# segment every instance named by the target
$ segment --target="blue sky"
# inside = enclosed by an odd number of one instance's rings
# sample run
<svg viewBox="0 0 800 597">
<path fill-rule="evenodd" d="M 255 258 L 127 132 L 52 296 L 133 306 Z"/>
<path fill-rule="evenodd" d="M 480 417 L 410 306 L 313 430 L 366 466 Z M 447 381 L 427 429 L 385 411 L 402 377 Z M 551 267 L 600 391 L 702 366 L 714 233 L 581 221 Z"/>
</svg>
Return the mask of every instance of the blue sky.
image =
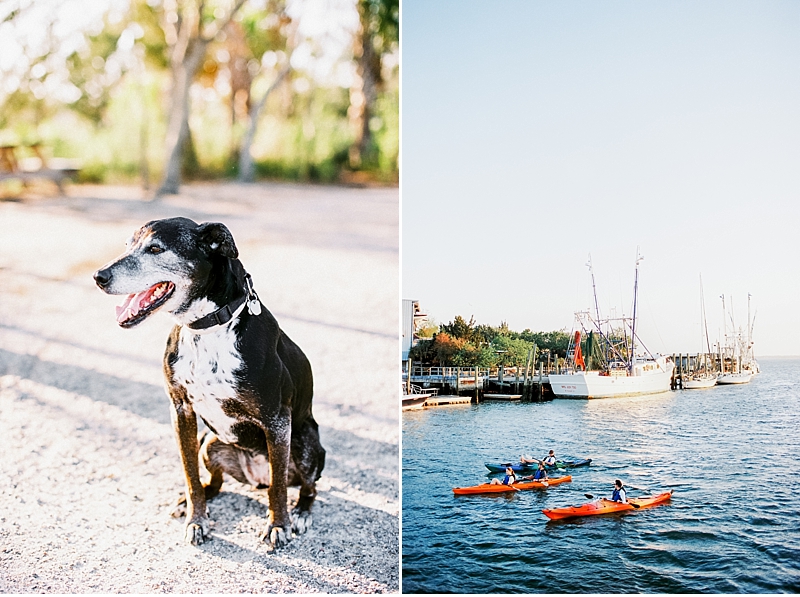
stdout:
<svg viewBox="0 0 800 597">
<path fill-rule="evenodd" d="M 752 294 L 757 355 L 800 355 L 794 336 L 800 332 L 800 73 L 800 2 L 496 2 L 403 0 L 402 8 L 402 248 L 403 296 L 420 300 L 424 310 L 442 323 L 459 314 L 496 326 L 503 319 L 514 329 L 552 330 L 572 327 L 573 311 L 592 305 L 591 283 L 586 262 L 592 254 L 601 311 L 630 314 L 636 247 L 644 257 L 640 271 L 641 337 L 652 351 L 695 352 L 700 348 L 700 274 L 703 278 L 710 335 L 715 339 L 722 326 L 721 293 L 734 308 L 735 325 L 746 326 L 748 293 Z"/>
</svg>

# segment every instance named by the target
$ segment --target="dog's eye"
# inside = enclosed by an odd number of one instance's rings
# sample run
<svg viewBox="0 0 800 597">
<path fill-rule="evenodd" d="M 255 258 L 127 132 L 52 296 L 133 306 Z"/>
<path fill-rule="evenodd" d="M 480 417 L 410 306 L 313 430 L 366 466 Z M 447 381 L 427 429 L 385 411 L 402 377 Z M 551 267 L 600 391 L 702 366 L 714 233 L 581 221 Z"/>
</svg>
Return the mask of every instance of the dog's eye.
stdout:
<svg viewBox="0 0 800 597">
<path fill-rule="evenodd" d="M 163 249 L 155 245 L 152 245 L 147 248 L 147 252 L 151 253 L 152 254 L 158 254 L 163 252 Z"/>
</svg>

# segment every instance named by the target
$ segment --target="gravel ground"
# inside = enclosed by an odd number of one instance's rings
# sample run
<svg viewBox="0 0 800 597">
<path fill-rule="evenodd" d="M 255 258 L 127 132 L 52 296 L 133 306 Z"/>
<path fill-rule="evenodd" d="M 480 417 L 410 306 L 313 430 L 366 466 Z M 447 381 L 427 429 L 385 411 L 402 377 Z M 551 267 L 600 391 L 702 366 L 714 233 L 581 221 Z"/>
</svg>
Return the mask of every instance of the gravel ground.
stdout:
<svg viewBox="0 0 800 597">
<path fill-rule="evenodd" d="M 398 377 L 399 214 L 397 189 L 358 189 L 278 184 L 241 185 L 232 183 L 185 186 L 181 194 L 153 202 L 143 201 L 137 188 L 74 186 L 64 198 L 33 197 L 0 203 L 0 423 L 3 439 L 0 454 L 0 593 L 90 593 L 397 592 L 399 588 L 399 408 L 396 389 Z M 327 454 L 311 530 L 275 552 L 257 538 L 266 521 L 267 491 L 253 490 L 227 477 L 221 495 L 209 503 L 213 539 L 198 548 L 183 543 L 183 521 L 171 518 L 172 505 L 184 486 L 159 360 L 172 322 L 160 313 L 133 330 L 123 330 L 115 324 L 114 307 L 120 299 L 102 294 L 94 285 L 91 273 L 121 253 L 130 234 L 148 220 L 179 215 L 202 221 L 221 221 L 231 229 L 246 267 L 264 304 L 308 355 L 315 373 L 315 414 Z"/>
</svg>

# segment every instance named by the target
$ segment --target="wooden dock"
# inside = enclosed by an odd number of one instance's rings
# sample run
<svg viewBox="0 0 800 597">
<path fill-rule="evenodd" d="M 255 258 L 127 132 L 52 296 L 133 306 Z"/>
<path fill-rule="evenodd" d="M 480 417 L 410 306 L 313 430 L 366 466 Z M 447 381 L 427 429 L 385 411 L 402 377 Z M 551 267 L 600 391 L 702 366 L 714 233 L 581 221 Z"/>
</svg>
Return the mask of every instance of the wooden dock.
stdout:
<svg viewBox="0 0 800 597">
<path fill-rule="evenodd" d="M 463 404 L 471 404 L 472 399 L 469 397 L 454 395 L 444 395 L 440 396 L 433 396 L 426 400 L 424 406 L 427 407 Z"/>
<path fill-rule="evenodd" d="M 522 394 L 493 394 L 487 393 L 483 395 L 483 400 L 513 401 L 520 400 L 522 399 Z"/>
</svg>

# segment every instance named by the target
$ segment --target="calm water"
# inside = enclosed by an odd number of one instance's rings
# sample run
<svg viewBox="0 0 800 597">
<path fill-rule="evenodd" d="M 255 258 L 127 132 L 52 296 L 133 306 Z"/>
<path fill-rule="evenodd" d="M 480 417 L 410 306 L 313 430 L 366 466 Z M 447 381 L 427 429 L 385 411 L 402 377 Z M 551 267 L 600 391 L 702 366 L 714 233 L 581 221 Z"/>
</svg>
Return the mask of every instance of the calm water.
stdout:
<svg viewBox="0 0 800 597">
<path fill-rule="evenodd" d="M 723 386 L 644 397 L 585 401 L 560 400 L 538 404 L 486 403 L 403 413 L 403 469 L 402 506 L 403 592 L 516 593 L 520 592 L 579 593 L 663 592 L 768 593 L 800 591 L 800 360 L 761 361 L 763 373 L 746 386 Z M 452 496 L 452 487 L 475 485 L 488 479 L 484 462 L 514 459 L 524 451 L 541 458 L 551 447 L 559 455 L 594 458 L 591 467 L 572 469 L 573 481 L 549 489 L 494 496 Z M 635 486 L 659 492 L 672 488 L 675 494 L 669 505 L 627 513 L 548 522 L 540 509 L 586 503 L 585 493 L 609 496 L 615 477 Z M 630 490 L 631 498 L 642 493 Z"/>
</svg>

